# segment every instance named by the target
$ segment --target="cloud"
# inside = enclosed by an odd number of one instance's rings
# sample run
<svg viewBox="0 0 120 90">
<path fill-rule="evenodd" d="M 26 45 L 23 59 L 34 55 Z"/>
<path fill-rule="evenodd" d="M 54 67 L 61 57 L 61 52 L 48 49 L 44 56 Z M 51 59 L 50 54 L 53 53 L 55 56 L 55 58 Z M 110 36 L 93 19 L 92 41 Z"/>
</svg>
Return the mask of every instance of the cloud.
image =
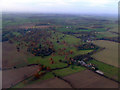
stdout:
<svg viewBox="0 0 120 90">
<path fill-rule="evenodd" d="M 112 5 L 110 6 L 114 5 L 117 6 L 117 4 L 119 0 L 89 0 L 90 6 L 96 7 L 94 6 L 98 7 L 109 6 Z"/>
</svg>

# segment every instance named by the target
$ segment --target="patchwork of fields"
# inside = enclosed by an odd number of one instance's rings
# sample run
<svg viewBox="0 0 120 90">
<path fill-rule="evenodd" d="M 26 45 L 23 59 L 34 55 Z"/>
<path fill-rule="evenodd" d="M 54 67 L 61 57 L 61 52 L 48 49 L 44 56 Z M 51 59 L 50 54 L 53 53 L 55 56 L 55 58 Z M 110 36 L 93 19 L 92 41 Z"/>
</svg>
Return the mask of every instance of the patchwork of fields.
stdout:
<svg viewBox="0 0 120 90">
<path fill-rule="evenodd" d="M 75 88 L 118 88 L 118 84 L 117 83 L 113 81 L 100 76 L 88 70 L 86 70 L 84 71 L 78 72 L 74 74 L 70 75 L 64 77 L 64 79 L 69 81 L 73 86 Z M 39 88 L 64 88 L 62 87 L 67 88 L 72 88 L 68 83 L 64 82 L 65 81 L 58 78 L 53 78 L 51 79 L 50 79 L 44 81 L 40 81 L 42 82 L 38 81 L 34 82 L 35 83 L 27 84 L 28 85 L 22 87 L 26 88 L 36 88 L 34 87 Z"/>
<path fill-rule="evenodd" d="M 24 88 L 74 88 L 72 87 L 79 88 L 117 88 L 118 84 L 114 81 L 118 81 L 118 67 L 120 67 L 118 64 L 118 60 L 120 60 L 118 56 L 118 42 L 120 42 L 117 38 L 119 34 L 116 22 L 116 19 L 109 17 L 105 17 L 77 15 L 65 15 L 37 14 L 34 15 L 30 14 L 5 14 L 3 18 L 3 29 L 2 42 L 3 48 L 2 55 L 3 83 L 3 87 Z M 96 70 L 100 70 L 103 74 L 109 78 L 102 77 L 102 75 L 96 74 Z M 116 79 L 115 80 L 111 80 L 108 78 Z M 106 48 L 102 50 L 101 48 Z"/>
</svg>

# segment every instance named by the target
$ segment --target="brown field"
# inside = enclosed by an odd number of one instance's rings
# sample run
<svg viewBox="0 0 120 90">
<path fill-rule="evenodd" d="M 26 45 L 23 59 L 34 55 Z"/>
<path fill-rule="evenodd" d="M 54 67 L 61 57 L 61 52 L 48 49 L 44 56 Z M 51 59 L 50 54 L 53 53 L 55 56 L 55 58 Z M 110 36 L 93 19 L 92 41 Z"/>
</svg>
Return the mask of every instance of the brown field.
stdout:
<svg viewBox="0 0 120 90">
<path fill-rule="evenodd" d="M 98 74 L 95 73 L 91 71 L 87 70 L 84 71 L 83 71 L 67 76 L 64 77 L 64 79 L 68 80 L 70 83 L 71 81 L 71 83 L 74 88 L 116 88 L 118 87 L 118 83 L 117 83 L 113 81 L 98 75 Z M 37 82 L 33 84 L 30 84 L 24 87 L 25 88 L 72 88 L 69 84 L 64 81 L 57 78 L 54 78 L 46 80 L 39 82 Z"/>
<path fill-rule="evenodd" d="M 87 70 L 77 73 L 64 77 L 64 79 L 65 79 L 71 82 L 74 87 L 77 88 L 118 88 L 118 83 L 115 82 L 101 76 L 100 76 L 97 74 L 91 71 Z"/>
<path fill-rule="evenodd" d="M 2 68 L 2 42 L 0 42 L 0 68 Z"/>
<path fill-rule="evenodd" d="M 2 42 L 0 42 L 0 68 L 2 68 Z M 2 88 L 2 71 L 0 69 L 0 88 Z"/>
<path fill-rule="evenodd" d="M 0 69 L 0 88 L 2 88 L 2 71 Z"/>
<path fill-rule="evenodd" d="M 30 25 L 28 26 L 22 26 L 19 28 L 26 28 L 24 29 L 32 28 L 36 28 L 43 29 L 51 27 L 54 27 L 49 25 L 45 25 L 39 26 Z"/>
<path fill-rule="evenodd" d="M 107 64 L 108 64 L 118 67 L 118 43 L 110 41 L 102 40 L 95 40 L 97 41 L 93 41 L 93 43 L 101 47 L 105 47 L 105 49 L 96 53 L 93 55 L 91 56 L 93 57 L 97 60 L 98 60 Z"/>
<path fill-rule="evenodd" d="M 62 80 L 61 80 L 57 78 L 51 78 L 53 79 L 46 80 L 32 84 L 28 85 L 25 87 L 23 88 L 71 88 L 71 86 L 67 83 Z"/>
<path fill-rule="evenodd" d="M 114 26 L 111 30 L 110 28 L 110 31 L 117 32 L 118 32 L 118 25 Z"/>
<path fill-rule="evenodd" d="M 25 79 L 25 77 L 28 77 L 32 75 L 37 71 L 38 67 L 39 66 L 32 66 L 30 67 L 25 67 L 17 69 L 6 70 L 2 71 L 2 87 L 4 88 L 8 88 L 12 86 L 10 85 L 14 85 L 21 81 Z"/>
<path fill-rule="evenodd" d="M 7 42 L 3 42 L 2 45 L 2 67 L 5 68 L 12 68 L 14 66 L 22 66 L 27 64 L 27 57 L 31 55 L 24 50 L 20 50 L 22 51 L 18 52 L 17 51 L 15 44 L 11 44 Z"/>
</svg>

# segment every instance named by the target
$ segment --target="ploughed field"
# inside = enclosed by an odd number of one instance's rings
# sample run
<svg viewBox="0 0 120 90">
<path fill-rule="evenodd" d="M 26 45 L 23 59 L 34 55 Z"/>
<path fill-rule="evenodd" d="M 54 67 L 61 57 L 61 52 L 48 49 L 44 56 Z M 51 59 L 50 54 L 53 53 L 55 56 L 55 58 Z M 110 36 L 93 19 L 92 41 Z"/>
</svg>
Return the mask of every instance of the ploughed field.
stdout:
<svg viewBox="0 0 120 90">
<path fill-rule="evenodd" d="M 38 72 L 36 70 L 40 67 L 37 66 L 33 66 L 29 67 L 23 67 L 18 69 L 14 69 L 6 70 L 2 71 L 2 77 L 3 75 L 2 80 L 2 88 L 8 88 L 12 87 L 23 80 L 33 75 L 35 74 L 33 73 Z"/>
<path fill-rule="evenodd" d="M 98 74 L 95 73 L 88 70 L 83 71 L 79 72 L 78 72 L 74 74 L 69 75 L 64 77 L 64 79 L 69 81 L 72 85 L 74 88 L 118 88 L 118 83 L 114 82 L 115 81 L 110 80 L 98 75 Z M 24 86 L 24 88 L 72 88 L 68 83 L 63 80 L 62 80 L 58 78 L 53 78 L 51 79 L 45 80 L 40 82 L 40 81 L 32 83 L 28 85 Z"/>
<path fill-rule="evenodd" d="M 86 71 L 79 72 L 68 76 L 64 77 L 64 79 L 69 80 L 75 88 L 118 88 L 118 83 L 117 83 L 113 81 L 100 76 L 95 73 L 92 72 L 88 70 L 84 70 Z"/>
<path fill-rule="evenodd" d="M 13 15 L 15 14 L 7 15 L 5 14 L 3 18 L 4 22 L 3 23 L 3 37 L 2 41 L 3 41 L 2 45 L 3 53 L 2 57 L 3 57 L 2 63 L 3 65 L 3 87 L 10 87 L 19 88 L 23 87 L 28 88 L 42 88 L 46 87 L 51 88 L 71 88 L 71 86 L 65 81 L 55 77 L 53 74 L 54 73 L 59 76 L 66 80 L 71 82 L 72 85 L 76 88 L 96 88 L 100 87 L 107 88 L 105 87 L 112 88 L 118 87 L 116 83 L 110 80 L 100 76 L 90 71 L 86 70 L 86 68 L 79 65 L 75 65 L 71 63 L 74 57 L 84 55 L 92 52 L 95 50 L 100 50 L 95 46 L 105 47 L 105 49 L 96 53 L 93 56 L 96 60 L 118 67 L 117 64 L 118 53 L 117 52 L 117 43 L 101 40 L 96 41 L 92 42 L 97 45 L 90 44 L 92 40 L 103 38 L 106 37 L 109 39 L 115 37 L 115 41 L 119 33 L 114 33 L 117 29 L 116 27 L 114 32 L 113 30 L 114 28 L 110 29 L 111 27 L 115 27 L 116 24 L 114 19 L 113 21 L 106 17 L 106 19 L 101 17 L 100 18 L 91 16 L 85 16 L 63 15 L 23 15 Z M 111 73 L 109 73 L 107 68 L 103 70 L 102 63 L 98 62 L 91 61 L 92 64 L 98 65 L 98 69 L 100 66 L 100 70 L 104 72 L 108 72 L 108 74 L 105 73 L 105 75 L 112 74 L 112 77 L 116 75 L 116 71 Z M 32 66 L 28 67 L 29 65 L 33 65 L 37 63 L 37 66 Z M 111 67 L 111 71 L 115 69 Z M 51 70 L 53 72 L 45 72 Z M 28 76 L 30 78 L 25 78 Z"/>
<path fill-rule="evenodd" d="M 16 67 L 20 67 L 24 66 L 28 64 L 27 58 L 30 56 L 33 56 L 31 54 L 25 51 L 25 48 L 23 51 L 23 48 L 21 52 L 17 52 L 16 48 L 16 44 L 12 43 L 11 45 L 9 42 L 3 42 L 2 45 L 2 68 L 5 69 Z"/>
<path fill-rule="evenodd" d="M 105 48 L 105 49 L 98 52 L 91 56 L 93 57 L 97 60 L 98 60 L 107 64 L 108 64 L 118 67 L 118 43 L 110 41 L 102 40 L 95 40 L 97 41 L 93 41 L 93 43 L 101 47 Z"/>
<path fill-rule="evenodd" d="M 14 38 L 10 38 L 10 40 L 8 41 L 4 41 L 2 45 L 3 45 L 3 78 L 4 82 L 3 83 L 3 87 L 11 87 L 15 85 L 20 86 L 21 87 L 27 85 L 23 83 L 25 82 L 20 82 L 21 81 L 27 78 L 26 75 L 34 77 L 35 75 L 39 70 L 39 68 L 29 67 L 28 66 L 28 65 L 37 64 L 44 65 L 45 68 L 56 69 L 55 72 L 55 73 L 59 75 L 60 69 L 57 71 L 56 67 L 57 68 L 63 68 L 67 66 L 67 63 L 60 62 L 59 60 L 68 61 L 75 56 L 78 55 L 86 54 L 93 51 L 92 49 L 90 50 L 78 50 L 78 47 L 80 43 L 81 45 L 81 41 L 80 39 L 73 36 L 67 35 L 62 34 L 62 33 L 51 31 L 39 31 L 38 29 L 39 34 L 35 32 L 34 34 L 32 29 L 30 32 L 29 29 L 26 33 L 26 36 L 22 36 L 21 33 L 17 32 L 14 32 L 12 33 L 16 36 Z M 86 69 L 77 65 L 74 70 L 70 67 L 66 68 L 62 71 L 63 76 L 64 76 L 77 72 L 84 70 Z M 48 79 L 53 77 L 54 76 L 48 73 L 44 80 Z M 49 52 L 49 49 L 47 48 L 51 48 L 54 52 L 47 54 L 45 54 Z M 33 41 L 37 39 L 36 38 L 40 38 L 35 42 Z M 41 35 L 41 33 L 43 34 L 47 34 L 45 36 Z M 41 78 L 37 80 L 42 80 Z M 44 48 L 46 48 L 45 52 L 44 49 Z M 33 36 L 35 36 L 35 38 L 33 38 Z M 19 81 L 20 83 L 20 85 L 19 85 Z M 28 41 L 29 43 L 26 42 Z M 16 78 L 11 78 L 14 77 Z M 22 86 L 21 85 L 21 83 L 22 83 Z M 33 35 L 31 35 L 32 33 Z M 50 38 L 49 36 L 50 34 Z M 30 39 L 30 43 L 29 41 Z M 30 82 L 32 82 L 31 80 Z"/>
<path fill-rule="evenodd" d="M 45 80 L 40 82 L 36 82 L 32 84 L 27 85 L 24 87 L 22 88 L 71 88 L 71 86 L 67 83 L 60 79 L 56 78 L 52 78 L 52 79 Z"/>
</svg>

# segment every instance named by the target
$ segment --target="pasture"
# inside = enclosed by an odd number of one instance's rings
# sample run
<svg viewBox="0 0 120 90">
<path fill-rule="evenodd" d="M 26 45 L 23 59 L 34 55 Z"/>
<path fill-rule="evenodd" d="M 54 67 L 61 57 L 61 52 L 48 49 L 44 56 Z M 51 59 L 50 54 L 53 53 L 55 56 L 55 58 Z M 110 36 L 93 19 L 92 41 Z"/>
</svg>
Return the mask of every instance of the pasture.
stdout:
<svg viewBox="0 0 120 90">
<path fill-rule="evenodd" d="M 28 58 L 27 60 L 29 64 L 37 64 L 35 63 L 46 65 L 44 66 L 49 66 L 51 68 L 57 68 L 64 67 L 68 64 L 66 64 L 58 61 L 60 60 L 69 61 L 69 58 L 73 58 L 75 56 L 79 55 L 86 54 L 93 51 L 94 50 L 77 50 L 77 47 L 76 49 L 75 45 L 79 45 L 81 42 L 82 41 L 78 38 L 76 38 L 73 36 L 61 34 L 61 33 L 58 32 L 54 34 L 51 36 L 53 37 L 48 39 L 51 40 L 53 42 L 55 50 L 55 51 L 56 52 L 51 55 L 43 57 L 36 56 L 32 57 L 34 56 Z M 54 64 L 49 64 L 51 63 L 51 59 L 50 61 L 51 57 L 54 62 Z M 55 42 L 58 40 L 55 38 L 58 38 L 59 42 L 60 43 Z M 61 39 L 59 39 L 59 38 L 63 36 L 63 35 L 65 36 Z M 74 52 L 70 54 L 69 52 L 71 51 Z M 55 39 L 52 39 L 53 38 Z"/>
<path fill-rule="evenodd" d="M 95 64 L 99 69 L 100 70 L 105 73 L 103 74 L 105 75 L 118 81 L 118 80 L 120 76 L 118 69 L 118 68 L 104 63 L 96 60 L 90 60 L 89 63 Z"/>
<path fill-rule="evenodd" d="M 97 39 L 98 38 L 111 37 L 118 37 L 118 35 L 114 33 L 112 33 L 108 31 L 104 32 L 100 32 L 96 34 Z"/>
<path fill-rule="evenodd" d="M 105 47 L 105 49 L 96 53 L 97 54 L 91 55 L 97 60 L 101 62 L 90 61 L 96 65 L 97 65 L 99 69 L 105 73 L 105 75 L 116 79 L 116 75 L 117 73 L 116 69 L 118 66 L 117 60 L 118 56 L 117 49 L 118 51 L 117 43 L 102 40 L 92 41 L 96 39 L 109 37 L 109 39 L 116 39 L 118 33 L 114 33 L 113 28 L 116 32 L 116 26 L 115 20 L 112 20 L 107 17 L 89 16 L 80 15 L 54 14 L 3 14 L 3 29 L 2 42 L 3 56 L 2 54 L 3 60 L 3 66 L 4 78 L 5 84 L 4 82 L 4 87 L 8 87 L 12 86 L 17 88 L 24 87 L 26 88 L 31 87 L 49 87 L 54 88 L 59 87 L 63 88 L 65 87 L 69 88 L 70 86 L 66 83 L 58 78 L 54 78 L 54 74 L 52 72 L 61 77 L 68 80 L 73 84 L 75 88 L 94 87 L 117 87 L 115 82 L 113 82 L 95 74 L 95 73 L 89 71 L 85 68 L 81 66 L 73 65 L 72 61 L 73 57 L 81 55 L 87 54 L 95 50 L 92 44 L 88 44 L 92 42 L 101 47 Z M 28 69 L 29 64 L 34 65 L 32 64 L 37 64 L 39 67 L 39 69 L 35 67 L 34 68 L 30 67 Z M 23 80 L 25 73 L 26 74 L 32 77 Z M 18 84 L 14 86 L 13 83 Z M 42 77 L 42 72 L 44 74 Z M 22 82 L 19 81 L 24 80 Z"/>
</svg>

